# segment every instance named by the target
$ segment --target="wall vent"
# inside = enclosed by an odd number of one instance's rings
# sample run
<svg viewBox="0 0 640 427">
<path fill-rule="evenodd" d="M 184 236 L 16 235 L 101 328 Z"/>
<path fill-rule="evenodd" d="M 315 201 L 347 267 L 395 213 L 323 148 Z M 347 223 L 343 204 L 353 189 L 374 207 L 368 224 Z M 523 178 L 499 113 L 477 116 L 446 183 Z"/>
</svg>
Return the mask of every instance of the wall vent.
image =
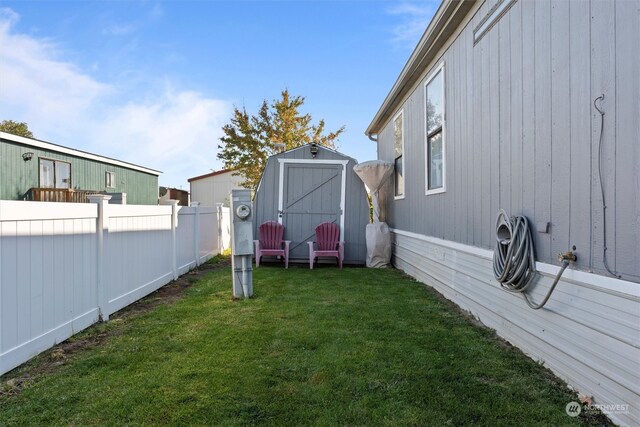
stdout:
<svg viewBox="0 0 640 427">
<path fill-rule="evenodd" d="M 473 31 L 474 37 L 474 45 L 478 43 L 483 36 L 498 22 L 503 15 L 505 15 L 517 0 L 501 0 L 496 3 L 480 22 Z"/>
</svg>

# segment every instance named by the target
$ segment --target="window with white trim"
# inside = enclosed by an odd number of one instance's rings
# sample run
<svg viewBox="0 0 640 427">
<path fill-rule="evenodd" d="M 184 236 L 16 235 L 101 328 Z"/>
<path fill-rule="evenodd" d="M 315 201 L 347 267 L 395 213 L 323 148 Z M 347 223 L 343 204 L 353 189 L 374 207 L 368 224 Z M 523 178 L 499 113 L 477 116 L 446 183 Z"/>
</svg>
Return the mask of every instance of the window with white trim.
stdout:
<svg viewBox="0 0 640 427">
<path fill-rule="evenodd" d="M 115 178 L 115 173 L 107 171 L 106 173 L 105 171 L 105 187 L 110 188 L 114 188 L 116 187 Z"/>
<path fill-rule="evenodd" d="M 445 152 L 444 129 L 444 67 L 440 66 L 433 75 L 429 78 L 425 84 L 426 128 L 426 147 L 425 145 L 426 157 L 425 161 L 426 165 L 425 177 L 426 189 L 425 194 L 430 194 L 439 193 L 445 191 Z"/>
<path fill-rule="evenodd" d="M 403 160 L 404 148 L 403 114 L 403 111 L 400 111 L 393 120 L 394 136 L 394 172 L 395 176 L 394 193 L 396 198 L 400 198 L 404 197 L 404 164 Z"/>
</svg>

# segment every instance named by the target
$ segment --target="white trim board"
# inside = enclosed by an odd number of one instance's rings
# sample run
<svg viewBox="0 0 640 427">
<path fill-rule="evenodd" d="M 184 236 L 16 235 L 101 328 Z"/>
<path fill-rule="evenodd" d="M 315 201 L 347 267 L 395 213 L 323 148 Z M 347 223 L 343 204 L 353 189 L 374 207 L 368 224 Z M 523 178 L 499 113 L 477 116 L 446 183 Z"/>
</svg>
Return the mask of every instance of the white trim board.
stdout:
<svg viewBox="0 0 640 427">
<path fill-rule="evenodd" d="M 94 219 L 98 217 L 97 206 L 93 203 L 53 203 L 47 202 L 45 206 L 42 202 L 26 201 L 0 200 L 0 222 L 7 221 L 18 221 L 51 220 L 84 219 Z M 122 205 L 126 207 L 131 205 Z"/>
<path fill-rule="evenodd" d="M 604 276 L 588 272 L 567 268 L 562 277 L 563 281 L 568 281 L 580 286 L 584 286 L 593 287 L 613 293 L 628 295 L 640 299 L 640 284 L 611 277 Z M 486 249 L 416 233 L 391 228 L 390 232 L 449 248 L 485 259 L 489 260 L 493 260 L 493 251 Z M 559 271 L 561 267 L 554 265 L 540 262 L 536 262 L 536 270 L 542 274 L 555 276 Z"/>
<path fill-rule="evenodd" d="M 278 158 L 279 166 L 278 204 L 278 223 L 282 224 L 282 217 L 280 213 L 283 209 L 284 172 L 284 164 L 317 164 L 338 165 L 342 165 L 341 187 L 340 210 L 341 208 L 340 221 L 340 240 L 344 241 L 344 226 L 346 211 L 346 167 L 351 160 L 326 160 L 302 159 Z"/>
<path fill-rule="evenodd" d="M 312 164 L 342 164 L 345 168 L 350 160 L 326 160 L 304 159 L 280 158 L 278 160 L 279 163 L 289 163 Z"/>
</svg>

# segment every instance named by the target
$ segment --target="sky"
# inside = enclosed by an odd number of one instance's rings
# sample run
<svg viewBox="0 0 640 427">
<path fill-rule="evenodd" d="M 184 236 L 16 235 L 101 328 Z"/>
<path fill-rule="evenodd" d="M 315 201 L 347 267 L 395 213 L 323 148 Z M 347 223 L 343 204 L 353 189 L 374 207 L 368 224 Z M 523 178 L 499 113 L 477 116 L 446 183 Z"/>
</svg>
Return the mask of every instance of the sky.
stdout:
<svg viewBox="0 0 640 427">
<path fill-rule="evenodd" d="M 159 185 L 188 189 L 187 179 L 223 168 L 216 156 L 223 125 L 229 122 L 234 106 L 255 114 L 263 100 L 271 101 L 279 97 L 284 88 L 307 99 L 300 112 L 311 114 L 315 122 L 324 117 L 328 132 L 346 126 L 337 144 L 339 151 L 360 161 L 376 159 L 376 146 L 364 133 L 438 7 L 440 1 L 343 0 L 301 1 L 149 1 L 145 0 L 65 1 L 1 1 L 0 6 L 0 118 L 27 123 L 35 138 L 163 171 Z"/>
</svg>

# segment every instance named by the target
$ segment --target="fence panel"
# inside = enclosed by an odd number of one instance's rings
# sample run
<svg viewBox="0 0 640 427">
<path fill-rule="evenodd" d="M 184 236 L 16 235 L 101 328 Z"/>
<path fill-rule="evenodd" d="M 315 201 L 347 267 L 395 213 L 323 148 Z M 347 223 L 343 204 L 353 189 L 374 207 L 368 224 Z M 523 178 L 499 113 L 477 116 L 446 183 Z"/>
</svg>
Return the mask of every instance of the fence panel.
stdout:
<svg viewBox="0 0 640 427">
<path fill-rule="evenodd" d="M 216 208 L 190 207 L 60 203 L 50 203 L 23 201 L 0 201 L 0 375 L 15 367 L 99 320 L 100 314 L 104 318 L 171 281 L 178 272 L 184 273 L 196 265 L 196 256 L 202 263 L 219 252 L 219 242 L 228 240 L 228 226 L 218 227 L 219 216 Z M 219 231 L 226 233 L 220 241 Z M 100 205 L 104 213 L 99 217 Z"/>
<path fill-rule="evenodd" d="M 0 375 L 98 320 L 96 289 L 96 206 L 86 204 L 29 202 L 21 201 L 0 201 Z"/>
<path fill-rule="evenodd" d="M 178 221 L 176 229 L 177 261 L 178 274 L 180 275 L 196 267 L 196 216 L 198 207 L 178 207 Z"/>
<path fill-rule="evenodd" d="M 199 207 L 199 228 L 200 230 L 198 242 L 198 250 L 199 264 L 205 262 L 219 252 L 218 220 L 218 214 L 216 209 L 212 207 Z"/>
<path fill-rule="evenodd" d="M 105 283 L 109 300 L 108 314 L 113 313 L 173 280 L 172 263 L 172 213 L 171 206 L 106 205 L 105 214 L 108 218 L 108 232 L 105 233 L 104 245 L 105 262 L 104 267 Z"/>
<path fill-rule="evenodd" d="M 220 207 L 219 222 L 218 230 L 219 240 L 219 247 L 220 252 L 230 249 L 231 245 L 231 222 L 230 207 Z"/>
</svg>

